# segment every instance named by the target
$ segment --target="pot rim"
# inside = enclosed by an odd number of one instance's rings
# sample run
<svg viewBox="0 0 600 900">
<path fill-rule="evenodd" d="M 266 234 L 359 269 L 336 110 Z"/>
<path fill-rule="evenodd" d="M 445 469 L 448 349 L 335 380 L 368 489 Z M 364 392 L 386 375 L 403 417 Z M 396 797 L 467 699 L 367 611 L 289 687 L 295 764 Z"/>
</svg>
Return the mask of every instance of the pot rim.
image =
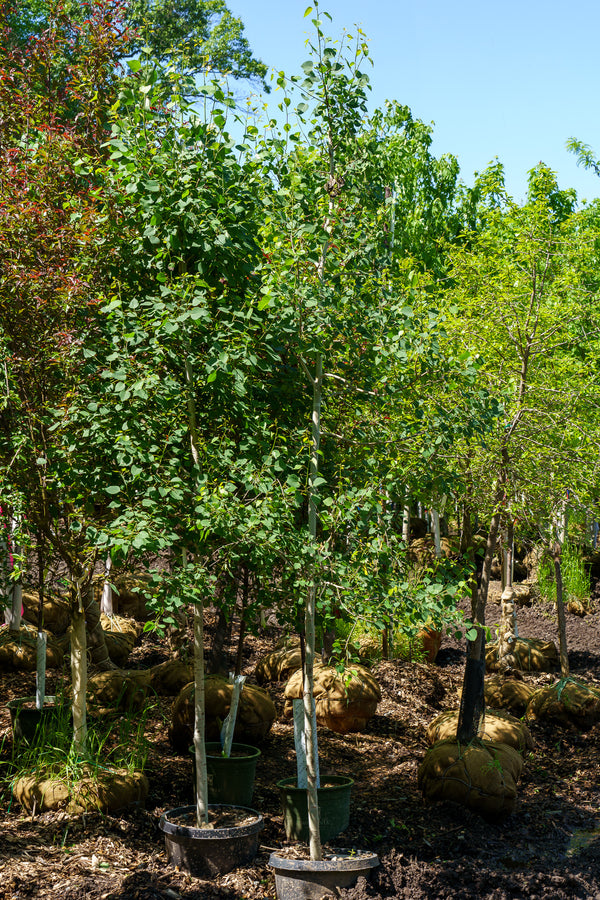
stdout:
<svg viewBox="0 0 600 900">
<path fill-rule="evenodd" d="M 195 840 L 220 840 L 228 838 L 239 838 L 256 833 L 264 828 L 263 816 L 257 811 L 248 807 L 226 804 L 210 804 L 208 809 L 238 809 L 254 815 L 255 820 L 244 825 L 232 826 L 210 829 L 201 829 L 194 826 L 186 826 L 175 824 L 169 820 L 169 816 L 189 814 L 196 811 L 196 805 L 185 806 L 166 810 L 162 815 L 159 821 L 159 828 L 165 835 L 186 837 Z"/>
<path fill-rule="evenodd" d="M 326 784 L 316 790 L 321 791 L 334 791 L 354 786 L 354 780 L 347 776 L 336 775 L 334 776 L 324 776 L 322 781 L 329 781 L 333 784 Z M 306 792 L 307 788 L 301 788 L 297 787 L 297 776 L 293 776 L 281 780 L 276 783 L 276 787 L 281 790 Z"/>
<path fill-rule="evenodd" d="M 332 850 L 331 854 L 339 853 L 341 858 L 333 859 L 319 860 L 288 858 L 281 856 L 276 852 L 271 853 L 269 859 L 269 865 L 276 869 L 286 870 L 327 872 L 359 870 L 363 869 L 374 868 L 380 863 L 377 854 L 370 851 L 354 851 L 345 848 L 337 850 Z M 358 853 L 358 856 L 349 856 L 352 852 Z"/>
<path fill-rule="evenodd" d="M 26 704 L 36 702 L 36 696 L 27 696 L 29 697 L 16 698 L 7 702 L 6 707 L 9 709 L 19 709 Z M 59 708 L 64 705 L 69 705 L 67 701 L 61 702 L 57 702 L 57 695 L 45 695 L 42 709 L 49 708 Z"/>
<path fill-rule="evenodd" d="M 251 751 L 242 756 L 230 757 L 225 757 L 218 753 L 208 752 L 210 748 L 220 748 L 222 744 L 218 741 L 211 741 L 209 742 L 205 742 L 206 756 L 211 758 L 220 760 L 233 759 L 249 759 L 258 758 L 261 754 L 261 750 L 251 745 L 237 742 L 232 742 L 231 750 L 240 749 Z M 196 751 L 193 744 L 189 749 L 192 754 Z"/>
</svg>

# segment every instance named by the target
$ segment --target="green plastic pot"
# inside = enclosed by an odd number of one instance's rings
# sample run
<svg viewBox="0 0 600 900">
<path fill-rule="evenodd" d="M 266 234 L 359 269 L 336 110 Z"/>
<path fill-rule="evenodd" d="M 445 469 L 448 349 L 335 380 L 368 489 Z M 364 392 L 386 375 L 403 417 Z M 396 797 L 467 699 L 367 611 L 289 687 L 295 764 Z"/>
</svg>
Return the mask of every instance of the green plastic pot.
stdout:
<svg viewBox="0 0 600 900">
<path fill-rule="evenodd" d="M 322 843 L 332 840 L 348 826 L 350 813 L 350 797 L 353 779 L 342 776 L 328 776 L 322 779 L 323 785 L 318 789 L 319 821 L 321 839 Z M 305 788 L 298 789 L 296 776 L 279 781 L 277 785 L 280 791 L 286 836 L 288 840 L 308 842 L 309 838 L 307 792 Z"/>
<path fill-rule="evenodd" d="M 249 807 L 252 801 L 256 768 L 258 759 L 261 754 L 260 750 L 252 746 L 233 742 L 230 757 L 223 757 L 220 742 L 208 742 L 205 744 L 208 782 L 208 804 L 219 804 Z M 193 745 L 190 749 L 195 766 L 195 756 Z"/>
</svg>

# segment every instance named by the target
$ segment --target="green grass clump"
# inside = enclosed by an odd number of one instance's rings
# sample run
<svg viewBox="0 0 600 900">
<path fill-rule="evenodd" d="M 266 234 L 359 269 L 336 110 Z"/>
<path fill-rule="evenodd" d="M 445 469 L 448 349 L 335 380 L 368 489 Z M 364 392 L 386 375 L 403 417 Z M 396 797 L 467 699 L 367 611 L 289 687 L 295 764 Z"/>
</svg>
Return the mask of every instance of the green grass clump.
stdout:
<svg viewBox="0 0 600 900">
<path fill-rule="evenodd" d="M 73 741 L 73 731 L 70 703 L 58 703 L 58 716 L 42 721 L 31 741 L 23 740 L 13 743 L 11 758 L 7 761 L 8 779 L 11 784 L 20 778 L 34 774 L 39 779 L 54 778 L 59 779 L 69 786 L 74 786 L 84 778 L 98 780 L 105 771 L 116 769 L 125 770 L 129 773 L 143 772 L 147 761 L 149 744 L 145 736 L 145 726 L 150 707 L 146 707 L 143 712 L 120 717 L 110 716 L 89 720 L 85 747 L 83 751 L 76 747 Z"/>
<path fill-rule="evenodd" d="M 570 600 L 578 602 L 585 607 L 589 606 L 591 590 L 591 582 L 589 573 L 581 553 L 575 545 L 566 544 L 562 552 L 561 563 L 561 569 L 563 584 L 563 599 L 567 604 Z M 556 603 L 556 588 L 553 559 L 546 557 L 538 569 L 538 581 L 542 600 L 548 603 Z"/>
</svg>

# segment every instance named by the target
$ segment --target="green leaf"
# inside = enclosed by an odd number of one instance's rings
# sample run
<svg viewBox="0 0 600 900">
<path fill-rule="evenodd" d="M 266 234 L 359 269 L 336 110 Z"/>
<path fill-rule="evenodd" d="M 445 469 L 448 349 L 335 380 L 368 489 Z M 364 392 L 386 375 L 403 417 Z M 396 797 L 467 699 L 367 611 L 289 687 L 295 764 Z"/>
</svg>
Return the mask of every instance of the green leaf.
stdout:
<svg viewBox="0 0 600 900">
<path fill-rule="evenodd" d="M 121 487 L 116 485 L 112 485 L 105 488 L 105 492 L 109 494 L 110 495 L 115 495 L 121 492 Z"/>
</svg>

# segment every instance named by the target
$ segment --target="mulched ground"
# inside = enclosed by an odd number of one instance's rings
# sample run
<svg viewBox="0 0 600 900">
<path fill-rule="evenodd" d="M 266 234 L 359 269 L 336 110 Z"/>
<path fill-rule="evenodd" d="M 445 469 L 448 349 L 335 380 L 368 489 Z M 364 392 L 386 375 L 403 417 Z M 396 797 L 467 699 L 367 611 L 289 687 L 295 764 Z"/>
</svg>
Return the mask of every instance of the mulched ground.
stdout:
<svg viewBox="0 0 600 900">
<path fill-rule="evenodd" d="M 416 787 L 416 772 L 427 747 L 425 727 L 440 711 L 456 707 L 464 662 L 463 647 L 447 637 L 436 665 L 386 661 L 374 666 L 384 697 L 365 733 L 345 736 L 319 729 L 322 774 L 348 774 L 354 778 L 350 827 L 337 844 L 377 851 L 381 861 L 369 884 L 362 882 L 340 895 L 347 900 L 374 898 L 480 898 L 544 898 L 600 898 L 600 725 L 585 733 L 531 724 L 536 750 L 526 757 L 516 812 L 501 825 L 486 824 L 481 818 L 453 804 L 425 805 Z M 0 899 L 45 898 L 52 900 L 194 900 L 205 898 L 232 900 L 275 898 L 274 877 L 267 864 L 270 852 L 285 845 L 276 781 L 295 773 L 292 726 L 280 716 L 262 749 L 253 804 L 266 819 L 259 854 L 253 865 L 208 882 L 168 868 L 157 820 L 165 809 L 193 803 L 191 760 L 173 753 L 166 736 L 170 701 L 164 700 L 148 719 L 150 796 L 146 807 L 118 815 L 24 814 L 13 801 L 5 778 L 0 783 L 3 823 L 0 833 Z M 572 673 L 600 685 L 600 610 L 581 618 L 566 616 Z M 540 605 L 519 610 L 520 635 L 557 640 L 552 610 Z M 4 700 L 33 693 L 35 680 L 28 674 L 3 674 L 0 678 Z M 130 662 L 137 667 L 167 658 L 166 647 L 147 634 Z M 274 632 L 247 640 L 247 674 L 251 673 L 257 654 L 273 646 Z M 0 712 L 0 765 L 10 758 L 11 738 L 9 713 L 3 708 Z M 499 606 L 489 603 L 486 619 L 492 626 L 499 618 Z M 551 676 L 525 676 L 538 684 L 554 680 Z M 281 710 L 281 685 L 272 692 Z"/>
</svg>

